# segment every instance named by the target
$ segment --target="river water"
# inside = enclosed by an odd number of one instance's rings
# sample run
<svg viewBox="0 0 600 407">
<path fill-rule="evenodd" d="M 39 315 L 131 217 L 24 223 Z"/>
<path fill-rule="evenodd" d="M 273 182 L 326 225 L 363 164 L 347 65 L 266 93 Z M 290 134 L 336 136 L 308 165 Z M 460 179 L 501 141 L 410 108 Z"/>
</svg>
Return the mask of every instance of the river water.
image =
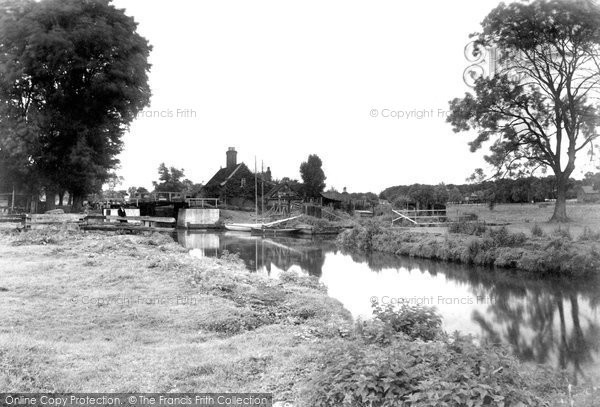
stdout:
<svg viewBox="0 0 600 407">
<path fill-rule="evenodd" d="M 404 302 L 434 306 L 443 318 L 444 329 L 449 333 L 457 330 L 474 335 L 481 341 L 500 342 L 509 346 L 517 357 L 523 361 L 567 369 L 573 381 L 577 381 L 593 372 L 600 372 L 600 290 L 597 285 L 576 284 L 568 280 L 535 280 L 509 272 L 377 253 L 368 255 L 341 252 L 332 240 L 277 237 L 262 238 L 235 232 L 209 233 L 178 231 L 177 241 L 197 257 L 218 256 L 225 251 L 238 254 L 249 270 L 276 278 L 284 270 L 317 277 L 327 288 L 330 296 L 337 299 L 356 317 L 370 318 L 372 302 L 389 303 Z"/>
</svg>

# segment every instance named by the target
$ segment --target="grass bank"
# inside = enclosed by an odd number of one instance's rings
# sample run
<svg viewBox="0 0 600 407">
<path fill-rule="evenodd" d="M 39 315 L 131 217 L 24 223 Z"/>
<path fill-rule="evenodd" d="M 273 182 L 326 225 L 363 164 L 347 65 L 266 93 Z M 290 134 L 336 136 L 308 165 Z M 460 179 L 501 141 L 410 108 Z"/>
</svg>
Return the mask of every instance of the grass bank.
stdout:
<svg viewBox="0 0 600 407">
<path fill-rule="evenodd" d="M 374 321 L 354 323 L 339 302 L 329 298 L 317 280 L 285 272 L 278 281 L 247 272 L 237 256 L 228 254 L 219 259 L 196 259 L 165 235 L 138 236 L 37 230 L 0 234 L 0 387 L 9 392 L 184 392 L 253 391 L 274 393 L 275 400 L 292 401 L 294 406 L 341 406 L 384 405 L 384 400 L 409 406 L 439 405 L 442 400 L 454 405 L 545 405 L 564 405 L 566 386 L 560 375 L 522 366 L 501 347 L 476 347 L 469 338 L 449 337 L 440 331 L 440 319 L 430 309 L 377 309 Z M 575 399 L 585 405 L 597 395 L 585 390 Z"/>
<path fill-rule="evenodd" d="M 523 270 L 541 275 L 557 275 L 577 277 L 597 277 L 600 273 L 600 233 L 587 229 L 575 240 L 567 230 L 558 227 L 549 234 L 533 225 L 528 233 L 512 233 L 506 227 L 495 228 L 486 226 L 480 223 L 460 223 L 452 225 L 446 232 L 437 234 L 412 231 L 405 229 L 392 229 L 376 222 L 367 222 L 340 235 L 337 242 L 341 247 L 354 250 L 383 252 L 437 260 Z"/>
<path fill-rule="evenodd" d="M 315 343 L 339 336 L 340 331 L 351 324 L 349 315 L 338 302 L 328 297 L 315 279 L 285 275 L 282 280 L 272 280 L 248 273 L 236 256 L 226 256 L 220 259 L 195 259 L 168 237 L 159 235 L 142 236 L 32 231 L 0 236 L 0 387 L 6 391 L 92 392 L 257 391 L 273 392 L 280 399 L 294 399 L 297 395 L 296 384 L 307 378 L 316 362 Z"/>
</svg>

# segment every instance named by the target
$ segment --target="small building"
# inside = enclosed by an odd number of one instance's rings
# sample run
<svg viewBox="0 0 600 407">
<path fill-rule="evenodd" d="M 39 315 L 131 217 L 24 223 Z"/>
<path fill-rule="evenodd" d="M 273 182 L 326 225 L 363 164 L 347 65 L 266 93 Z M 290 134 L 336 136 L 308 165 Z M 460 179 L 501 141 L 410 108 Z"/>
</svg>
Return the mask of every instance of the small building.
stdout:
<svg viewBox="0 0 600 407">
<path fill-rule="evenodd" d="M 267 208 L 272 210 L 276 213 L 281 213 L 283 214 L 290 213 L 294 208 L 303 203 L 302 189 L 302 185 L 296 182 L 283 181 L 277 184 L 270 189 L 268 193 L 265 194 L 265 204 Z"/>
<path fill-rule="evenodd" d="M 591 186 L 581 186 L 578 191 L 577 197 L 577 201 L 583 203 L 600 202 L 600 190 L 596 190 Z"/>
<path fill-rule="evenodd" d="M 249 169 L 245 163 L 237 163 L 237 152 L 234 147 L 229 147 L 226 153 L 226 166 L 218 170 L 202 189 L 201 194 L 204 197 L 218 198 L 225 204 L 229 204 L 239 206 L 245 206 L 254 205 L 255 197 L 256 192 L 260 197 L 263 185 L 265 190 L 272 188 L 271 175 L 271 171 L 269 167 L 263 174 L 258 176 L 258 191 L 255 190 L 255 174 Z"/>
</svg>

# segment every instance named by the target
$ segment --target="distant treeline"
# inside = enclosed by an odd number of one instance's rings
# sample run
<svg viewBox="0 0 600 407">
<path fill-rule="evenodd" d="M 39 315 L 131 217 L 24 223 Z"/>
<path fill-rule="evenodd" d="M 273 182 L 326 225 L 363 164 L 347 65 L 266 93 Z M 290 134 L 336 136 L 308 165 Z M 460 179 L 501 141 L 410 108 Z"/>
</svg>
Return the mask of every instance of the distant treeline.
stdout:
<svg viewBox="0 0 600 407">
<path fill-rule="evenodd" d="M 437 204 L 443 204 L 447 202 L 462 203 L 471 202 L 515 203 L 538 202 L 548 199 L 556 199 L 555 176 L 533 177 L 514 179 L 502 179 L 472 184 L 463 184 L 459 185 L 451 184 L 428 185 L 424 184 L 402 185 L 390 187 L 381 192 L 379 198 L 387 200 L 398 207 L 418 203 L 420 207 L 427 207 Z M 588 173 L 584 180 L 569 179 L 568 199 L 576 198 L 579 186 L 590 185 L 596 189 L 600 189 L 600 173 Z"/>
</svg>

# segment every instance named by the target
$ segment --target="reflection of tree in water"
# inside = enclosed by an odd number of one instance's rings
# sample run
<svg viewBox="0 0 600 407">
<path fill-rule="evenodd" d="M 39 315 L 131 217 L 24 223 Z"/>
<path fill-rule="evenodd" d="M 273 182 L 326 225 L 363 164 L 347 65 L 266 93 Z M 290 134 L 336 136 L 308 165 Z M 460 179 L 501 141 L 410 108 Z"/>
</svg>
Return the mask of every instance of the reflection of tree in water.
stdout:
<svg viewBox="0 0 600 407">
<path fill-rule="evenodd" d="M 568 281 L 532 281 L 519 278 L 510 279 L 505 278 L 492 285 L 485 284 L 486 293 L 493 299 L 488 306 L 485 314 L 478 311 L 473 312 L 472 318 L 483 329 L 484 339 L 494 342 L 507 342 L 514 352 L 521 360 L 544 364 L 555 363 L 558 368 L 572 371 L 571 378 L 576 384 L 579 377 L 585 377 L 583 365 L 593 363 L 598 356 L 600 345 L 600 327 L 597 320 L 585 316 L 585 327 L 581 326 L 583 315 L 578 304 L 582 298 L 588 300 L 591 308 L 595 308 L 597 303 L 598 290 L 591 290 L 587 287 L 577 287 Z M 570 306 L 570 316 L 564 309 Z"/>
<path fill-rule="evenodd" d="M 380 253 L 344 253 L 351 256 L 355 262 L 366 263 L 372 270 L 397 269 L 416 270 L 433 276 L 441 274 L 453 282 L 468 286 L 475 296 L 486 296 L 493 299 L 487 302 L 488 306 L 485 312 L 474 311 L 472 318 L 480 327 L 483 333 L 483 340 L 495 343 L 507 343 L 519 359 L 542 364 L 556 363 L 557 368 L 572 371 L 571 378 L 575 384 L 580 377 L 585 377 L 585 365 L 594 363 L 599 356 L 600 346 L 600 320 L 584 316 L 580 308 L 580 302 L 584 301 L 594 311 L 600 303 L 600 291 L 598 282 L 577 283 L 568 279 L 534 280 L 530 275 L 513 272 L 421 259 L 410 258 Z"/>
</svg>

